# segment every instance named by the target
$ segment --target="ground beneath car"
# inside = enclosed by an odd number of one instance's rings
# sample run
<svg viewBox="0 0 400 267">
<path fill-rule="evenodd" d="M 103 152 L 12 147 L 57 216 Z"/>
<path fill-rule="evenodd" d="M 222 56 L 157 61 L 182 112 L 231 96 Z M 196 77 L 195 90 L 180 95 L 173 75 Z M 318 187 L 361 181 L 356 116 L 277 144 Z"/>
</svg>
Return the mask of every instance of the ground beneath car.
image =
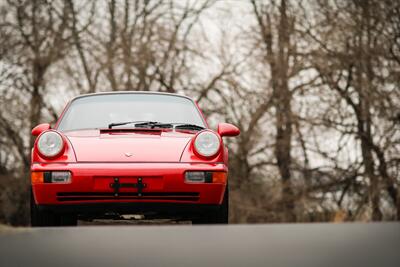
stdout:
<svg viewBox="0 0 400 267">
<path fill-rule="evenodd" d="M 152 225 L 98 226 L 90 226 L 55 228 L 15 228 L 6 227 L 0 233 L 0 266 L 12 267 L 17 266 L 55 266 L 59 267 L 70 266 L 122 266 L 175 266 L 225 266 L 234 267 L 253 266 L 338 267 L 377 266 L 398 267 L 400 262 L 400 223 L 349 223 L 345 224 L 286 224 L 264 225 L 214 225 L 210 226 L 172 225 L 156 226 Z"/>
<path fill-rule="evenodd" d="M 122 219 L 96 219 L 92 221 L 88 221 L 80 220 L 78 222 L 78 226 L 103 225 L 156 225 L 166 225 L 187 224 L 191 224 L 191 221 L 174 220 L 168 219 L 145 219 L 137 217 L 136 218 Z"/>
</svg>

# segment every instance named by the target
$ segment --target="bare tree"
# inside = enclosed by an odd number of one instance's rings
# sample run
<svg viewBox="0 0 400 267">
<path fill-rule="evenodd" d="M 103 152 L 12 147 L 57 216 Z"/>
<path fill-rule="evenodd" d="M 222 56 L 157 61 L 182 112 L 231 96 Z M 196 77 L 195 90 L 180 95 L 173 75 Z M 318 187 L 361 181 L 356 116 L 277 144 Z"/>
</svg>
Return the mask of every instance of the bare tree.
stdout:
<svg viewBox="0 0 400 267">
<path fill-rule="evenodd" d="M 363 169 L 362 177 L 365 179 L 368 189 L 362 193 L 367 197 L 360 204 L 370 203 L 372 211 L 372 220 L 381 220 L 383 216 L 382 211 L 382 192 L 385 188 L 390 198 L 399 211 L 398 192 L 398 178 L 390 174 L 388 163 L 393 154 L 387 150 L 393 143 L 395 136 L 399 134 L 395 124 L 390 119 L 397 108 L 395 103 L 399 101 L 398 94 L 390 89 L 398 80 L 395 68 L 387 67 L 396 64 L 388 55 L 393 48 L 393 42 L 388 41 L 383 34 L 387 28 L 393 29 L 397 26 L 387 21 L 387 12 L 390 8 L 386 2 L 376 1 L 334 1 L 332 4 L 324 1 L 319 4 L 325 22 L 319 21 L 319 25 L 326 25 L 326 20 L 337 19 L 335 23 L 328 24 L 333 28 L 328 31 L 321 26 L 318 36 L 309 30 L 310 37 L 320 45 L 316 54 L 315 65 L 326 85 L 344 100 L 351 112 L 351 116 L 354 123 L 350 124 L 344 121 L 331 122 L 331 126 L 346 128 L 344 135 L 354 135 L 360 147 Z"/>
</svg>

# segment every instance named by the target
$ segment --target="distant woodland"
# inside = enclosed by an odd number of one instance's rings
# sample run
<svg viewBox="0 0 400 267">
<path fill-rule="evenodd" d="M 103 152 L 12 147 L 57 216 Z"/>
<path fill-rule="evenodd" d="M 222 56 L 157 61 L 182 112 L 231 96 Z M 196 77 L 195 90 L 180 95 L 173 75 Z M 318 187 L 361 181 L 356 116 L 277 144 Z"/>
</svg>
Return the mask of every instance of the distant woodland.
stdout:
<svg viewBox="0 0 400 267">
<path fill-rule="evenodd" d="M 49 122 L 54 124 L 69 99 L 80 94 L 108 91 L 134 90 L 171 92 L 192 96 L 204 111 L 213 128 L 220 122 L 234 123 L 242 130 L 239 137 L 225 140 L 230 150 L 229 185 L 231 189 L 230 220 L 234 223 L 400 220 L 400 1 L 372 0 L 236 0 L 179 1 L 175 0 L 54 0 L 1 0 L 0 5 L 0 222 L 15 225 L 29 225 L 29 183 L 30 153 L 34 138 L 29 133 L 38 123 Z"/>
</svg>

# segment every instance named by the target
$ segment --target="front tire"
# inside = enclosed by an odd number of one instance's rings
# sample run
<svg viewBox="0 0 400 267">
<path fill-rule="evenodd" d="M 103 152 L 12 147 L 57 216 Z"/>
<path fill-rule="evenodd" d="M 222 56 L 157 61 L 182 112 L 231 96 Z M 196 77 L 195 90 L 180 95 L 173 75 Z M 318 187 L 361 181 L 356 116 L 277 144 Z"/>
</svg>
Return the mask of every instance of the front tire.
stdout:
<svg viewBox="0 0 400 267">
<path fill-rule="evenodd" d="M 31 191 L 30 203 L 31 211 L 31 226 L 34 227 L 39 227 L 62 226 L 76 226 L 77 224 L 77 218 L 76 214 L 58 214 L 47 211 L 40 210 L 36 204 L 34 198 L 32 190 Z"/>
<path fill-rule="evenodd" d="M 30 204 L 31 226 L 34 227 L 58 226 L 58 219 L 56 215 L 56 214 L 44 211 L 41 211 L 36 204 L 34 198 L 32 190 L 31 191 Z"/>
<path fill-rule="evenodd" d="M 219 208 L 216 211 L 210 212 L 192 220 L 192 224 L 228 224 L 229 222 L 229 189 L 228 184 L 225 191 L 225 192 L 223 201 Z"/>
<path fill-rule="evenodd" d="M 62 214 L 60 215 L 59 216 L 59 225 L 62 226 L 77 226 L 77 215 L 75 214 Z"/>
</svg>

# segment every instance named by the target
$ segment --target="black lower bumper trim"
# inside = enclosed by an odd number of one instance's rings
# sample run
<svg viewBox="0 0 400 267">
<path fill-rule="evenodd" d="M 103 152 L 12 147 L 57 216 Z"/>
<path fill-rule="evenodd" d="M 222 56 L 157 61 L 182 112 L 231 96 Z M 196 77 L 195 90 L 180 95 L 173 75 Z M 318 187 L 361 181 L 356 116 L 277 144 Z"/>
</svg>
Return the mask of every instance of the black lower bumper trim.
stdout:
<svg viewBox="0 0 400 267">
<path fill-rule="evenodd" d="M 110 197 L 100 197 L 102 196 L 96 197 L 58 197 L 57 200 L 60 201 L 86 201 L 107 200 L 112 200 L 116 199 L 120 200 L 159 200 L 157 201 L 164 200 L 185 201 L 197 201 L 200 199 L 197 197 L 139 197 L 131 196 L 133 197 L 128 196 L 126 197 L 117 195 L 119 196 L 116 198 L 114 196 Z"/>
<path fill-rule="evenodd" d="M 143 192 L 139 194 L 138 192 L 121 192 L 117 193 L 111 192 L 58 192 L 57 195 L 57 201 L 85 201 L 108 200 L 116 200 L 114 199 L 123 200 L 131 200 L 135 199 L 150 200 L 160 200 L 189 201 L 198 201 L 200 193 L 194 192 Z"/>
<path fill-rule="evenodd" d="M 121 214 L 150 213 L 153 213 L 163 215 L 172 215 L 185 216 L 196 215 L 216 210 L 221 206 L 217 204 L 199 204 L 177 203 L 151 203 L 135 202 L 133 203 L 119 202 L 117 203 L 96 203 L 74 204 L 50 205 L 38 205 L 39 210 L 48 211 L 59 213 L 72 213 L 82 215 L 99 214 L 103 214 L 111 212 L 115 212 Z"/>
</svg>

